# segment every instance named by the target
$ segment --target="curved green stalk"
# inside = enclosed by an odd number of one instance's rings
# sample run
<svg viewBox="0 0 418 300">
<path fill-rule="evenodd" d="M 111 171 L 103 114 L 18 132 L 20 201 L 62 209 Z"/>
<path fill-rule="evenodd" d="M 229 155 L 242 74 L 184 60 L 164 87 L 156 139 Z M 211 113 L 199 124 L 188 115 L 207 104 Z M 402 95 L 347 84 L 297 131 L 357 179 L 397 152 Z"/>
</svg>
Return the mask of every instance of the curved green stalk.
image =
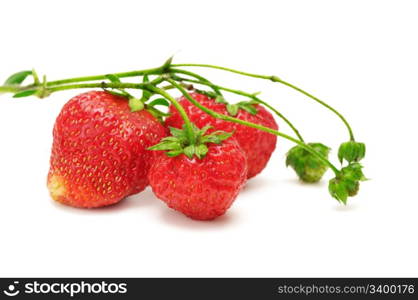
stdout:
<svg viewBox="0 0 418 300">
<path fill-rule="evenodd" d="M 131 83 L 114 83 L 102 82 L 100 83 L 86 83 L 72 84 L 64 85 L 53 87 L 51 87 L 47 89 L 50 93 L 67 90 L 85 88 L 100 88 L 107 89 L 105 88 L 120 89 L 126 89 L 124 88 L 133 89 L 146 89 L 146 87 L 150 84 L 148 83 L 137 83 L 139 84 Z"/>
<path fill-rule="evenodd" d="M 282 137 L 291 141 L 299 145 L 303 148 L 311 153 L 316 156 L 333 170 L 333 172 L 337 175 L 339 174 L 339 170 L 330 162 L 324 156 L 317 152 L 308 145 L 288 135 L 282 133 L 273 129 L 260 125 L 249 122 L 236 118 L 226 115 L 220 114 L 202 105 L 197 101 L 191 97 L 189 93 L 180 85 L 175 81 L 171 79 L 166 79 L 170 84 L 174 86 L 193 104 L 203 111 L 215 118 L 236 123 L 250 127 Z"/>
<path fill-rule="evenodd" d="M 221 95 L 223 95 L 222 94 L 219 88 L 213 85 L 210 85 L 211 82 L 207 79 L 196 73 L 189 71 L 185 70 L 175 69 L 169 68 L 168 70 L 171 72 L 181 73 L 192 77 L 202 82 L 204 82 L 213 89 L 216 94 Z"/>
<path fill-rule="evenodd" d="M 47 86 L 49 87 L 52 86 L 71 83 L 80 82 L 100 80 L 104 80 L 108 78 L 105 76 L 109 74 L 103 74 L 101 75 L 95 75 L 91 76 L 79 77 L 64 79 L 53 81 L 48 82 Z M 112 74 L 120 78 L 131 77 L 146 75 L 159 75 L 164 73 L 165 67 L 163 66 L 161 67 L 135 71 L 116 73 Z"/>
<path fill-rule="evenodd" d="M 171 67 L 203 67 L 217 69 L 226 71 L 238 74 L 255 78 L 264 79 L 280 83 L 289 87 L 305 95 L 319 103 L 333 112 L 340 118 L 347 128 L 348 132 L 349 132 L 350 140 L 354 141 L 354 135 L 350 125 L 344 117 L 335 109 L 323 101 L 309 93 L 300 88 L 299 88 L 292 84 L 283 80 L 276 76 L 272 76 L 255 74 L 241 71 L 225 67 L 207 64 L 172 64 Z"/>
<path fill-rule="evenodd" d="M 179 112 L 184 122 L 187 135 L 191 144 L 195 144 L 195 136 L 193 126 L 187 114 L 184 109 L 178 102 L 178 101 L 169 94 L 164 90 L 154 86 L 149 86 L 148 88 L 149 90 L 159 94 L 169 100 Z"/>
<path fill-rule="evenodd" d="M 212 87 L 216 87 L 217 89 L 240 95 L 247 97 L 262 104 L 267 107 L 271 110 L 287 124 L 294 132 L 301 142 L 304 142 L 304 140 L 297 129 L 296 128 L 286 117 L 273 107 L 253 94 L 248 93 L 243 91 L 233 89 L 217 85 L 210 82 L 203 82 L 196 80 L 184 78 L 178 78 L 182 81 L 185 81 L 198 84 L 205 85 Z M 180 73 L 188 75 L 186 74 L 188 73 L 183 71 L 185 70 L 176 69 L 171 69 L 172 72 Z"/>
<path fill-rule="evenodd" d="M 19 86 L 7 85 L 3 86 L 0 86 L 0 93 L 15 93 L 19 91 L 20 91 Z"/>
</svg>

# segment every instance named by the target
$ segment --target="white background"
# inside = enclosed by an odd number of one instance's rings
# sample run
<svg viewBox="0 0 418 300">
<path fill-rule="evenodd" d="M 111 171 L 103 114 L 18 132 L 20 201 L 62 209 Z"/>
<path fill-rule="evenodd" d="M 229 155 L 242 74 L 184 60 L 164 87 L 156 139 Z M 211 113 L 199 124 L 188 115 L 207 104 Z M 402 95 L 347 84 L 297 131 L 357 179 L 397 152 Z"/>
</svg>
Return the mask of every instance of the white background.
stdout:
<svg viewBox="0 0 418 300">
<path fill-rule="evenodd" d="M 303 185 L 296 180 L 293 171 L 284 167 L 284 155 L 293 144 L 280 138 L 275 153 L 264 173 L 248 183 L 227 215 L 212 222 L 197 222 L 169 209 L 148 190 L 109 208 L 93 210 L 72 209 L 50 201 L 46 186 L 53 123 L 63 104 L 79 91 L 59 92 L 44 100 L 34 98 L 12 99 L 10 95 L 0 95 L 0 276 L 418 276 L 417 245 L 417 149 L 416 134 L 418 54 L 417 33 L 418 23 L 416 1 L 195 1 L 103 1 L 2 1 L 1 16 L 0 76 L 3 80 L 13 72 L 34 67 L 50 79 L 133 70 L 157 66 L 174 53 L 176 62 L 212 63 L 270 75 L 275 74 L 304 88 L 338 108 L 352 124 L 358 140 L 366 142 L 368 151 L 364 171 L 371 180 L 362 184 L 360 193 L 344 208 L 328 195 L 326 181 L 333 176 L 329 171 L 323 183 L 316 185 Z M 194 69 L 216 82 L 254 92 L 263 90 L 262 96 L 293 120 L 308 141 L 320 141 L 336 149 L 339 143 L 348 139 L 345 129 L 335 116 L 302 95 L 284 86 L 219 72 Z M 291 133 L 280 121 L 281 131 Z M 335 149 L 331 159 L 337 164 Z"/>
</svg>

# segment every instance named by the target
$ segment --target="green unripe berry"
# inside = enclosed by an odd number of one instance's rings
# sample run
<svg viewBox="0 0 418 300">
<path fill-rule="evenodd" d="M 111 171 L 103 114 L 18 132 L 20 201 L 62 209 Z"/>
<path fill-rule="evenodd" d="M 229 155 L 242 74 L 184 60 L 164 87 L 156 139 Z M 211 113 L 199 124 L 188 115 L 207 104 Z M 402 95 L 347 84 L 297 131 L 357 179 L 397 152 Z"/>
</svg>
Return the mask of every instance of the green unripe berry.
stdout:
<svg viewBox="0 0 418 300">
<path fill-rule="evenodd" d="M 289 150 L 287 154 L 286 162 L 286 166 L 291 166 L 295 171 L 301 181 L 309 183 L 314 183 L 320 181 L 322 177 L 328 169 L 328 165 L 323 162 L 316 156 L 302 147 L 298 145 Z M 320 143 L 309 143 L 308 145 L 321 154 L 327 158 L 330 151 L 330 148 Z"/>
<path fill-rule="evenodd" d="M 343 143 L 339 146 L 338 157 L 341 163 L 345 160 L 349 163 L 358 162 L 365 157 L 366 148 L 364 143 L 359 143 L 354 141 L 351 141 Z"/>
</svg>

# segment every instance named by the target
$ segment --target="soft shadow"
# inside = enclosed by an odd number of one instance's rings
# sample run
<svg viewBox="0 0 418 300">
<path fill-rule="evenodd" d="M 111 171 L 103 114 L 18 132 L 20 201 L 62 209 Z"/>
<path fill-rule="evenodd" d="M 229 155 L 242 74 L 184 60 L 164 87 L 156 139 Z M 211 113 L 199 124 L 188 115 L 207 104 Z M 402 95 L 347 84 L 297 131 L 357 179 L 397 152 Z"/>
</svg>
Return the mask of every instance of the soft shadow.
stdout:
<svg viewBox="0 0 418 300">
<path fill-rule="evenodd" d="M 237 223 L 238 216 L 234 215 L 233 212 L 228 212 L 224 215 L 217 218 L 213 220 L 205 221 L 194 220 L 188 217 L 181 213 L 167 207 L 161 211 L 161 219 L 165 222 L 171 226 L 174 226 L 190 230 L 213 230 L 224 229 L 229 226 L 233 225 Z"/>
<path fill-rule="evenodd" d="M 355 211 L 359 208 L 358 207 L 356 204 L 352 204 L 344 205 L 338 204 L 340 205 L 334 206 L 334 210 L 336 211 L 345 212 Z"/>
<path fill-rule="evenodd" d="M 296 178 L 285 178 L 287 179 L 282 179 L 279 181 L 284 183 L 308 187 L 322 187 L 326 186 L 327 182 L 327 180 L 322 179 L 321 181 L 314 183 L 307 183 L 300 180 Z M 276 183 L 277 185 L 277 182 Z"/>
<path fill-rule="evenodd" d="M 252 192 L 258 190 L 262 191 L 264 187 L 273 186 L 278 183 L 277 182 L 277 181 L 270 178 L 264 177 L 256 177 L 247 181 L 246 185 L 244 187 L 241 192 L 242 193 Z"/>
<path fill-rule="evenodd" d="M 149 187 L 143 191 L 135 195 L 130 196 L 126 198 L 115 204 L 103 207 L 87 209 L 83 208 L 78 208 L 65 205 L 52 200 L 50 201 L 59 209 L 70 213 L 83 214 L 97 214 L 118 213 L 130 209 L 136 209 L 151 206 L 158 205 L 158 200 L 153 194 L 151 189 Z"/>
</svg>

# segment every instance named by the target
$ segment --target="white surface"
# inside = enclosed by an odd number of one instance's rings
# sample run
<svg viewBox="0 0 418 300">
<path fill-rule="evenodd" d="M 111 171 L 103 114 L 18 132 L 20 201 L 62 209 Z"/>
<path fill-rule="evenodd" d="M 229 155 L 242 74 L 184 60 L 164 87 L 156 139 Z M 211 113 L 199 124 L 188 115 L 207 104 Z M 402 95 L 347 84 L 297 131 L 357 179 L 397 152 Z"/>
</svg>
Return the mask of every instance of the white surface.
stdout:
<svg viewBox="0 0 418 300">
<path fill-rule="evenodd" d="M 51 79 L 156 67 L 174 52 L 176 62 L 213 63 L 266 74 L 276 74 L 328 101 L 343 112 L 352 123 L 358 140 L 366 142 L 368 149 L 364 173 L 373 180 L 362 184 L 360 193 L 344 208 L 328 195 L 326 182 L 314 187 L 296 182 L 293 172 L 284 167 L 284 155 L 292 144 L 281 139 L 273 158 L 263 174 L 250 181 L 226 216 L 211 222 L 195 222 L 169 209 L 148 190 L 113 207 L 97 210 L 72 209 L 52 202 L 45 187 L 53 123 L 61 107 L 76 91 L 58 93 L 45 100 L 30 98 L 16 100 L 7 95 L 0 96 L 0 276 L 418 276 L 417 247 L 418 203 L 416 193 L 417 168 L 416 151 L 416 134 L 418 47 L 416 36 L 418 25 L 416 1 L 278 1 L 236 2 L 216 1 L 200 5 L 193 1 L 59 1 L 3 1 L 1 18 L 0 75 L 3 79 L 15 71 L 35 67 Z M 214 81 L 250 91 L 263 91 L 262 95 L 292 119 L 308 140 L 324 142 L 336 149 L 339 143 L 347 139 L 346 131 L 337 118 L 305 97 L 283 86 L 223 73 L 210 71 L 204 73 Z M 288 128 L 280 122 L 281 130 L 289 132 Z M 337 163 L 335 149 L 332 160 Z"/>
</svg>

